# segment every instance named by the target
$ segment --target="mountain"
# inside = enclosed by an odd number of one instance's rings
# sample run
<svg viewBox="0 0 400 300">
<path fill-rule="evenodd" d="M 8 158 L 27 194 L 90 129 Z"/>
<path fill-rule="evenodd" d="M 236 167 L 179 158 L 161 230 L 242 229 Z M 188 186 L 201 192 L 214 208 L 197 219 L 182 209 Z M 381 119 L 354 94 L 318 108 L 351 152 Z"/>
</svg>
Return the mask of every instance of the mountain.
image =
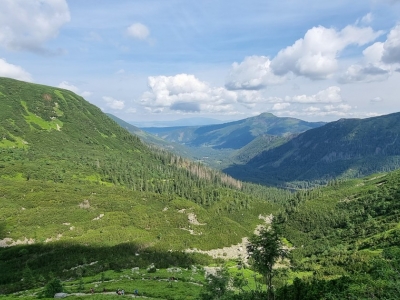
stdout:
<svg viewBox="0 0 400 300">
<path fill-rule="evenodd" d="M 113 120 L 120 126 L 128 131 L 132 134 L 137 136 L 145 143 L 174 153 L 180 156 L 190 158 L 190 154 L 188 150 L 183 146 L 177 143 L 169 142 L 154 135 L 150 134 L 131 124 L 126 122 L 111 114 L 105 114 Z"/>
<path fill-rule="evenodd" d="M 141 128 L 145 131 L 154 134 L 168 141 L 182 144 L 191 147 L 209 147 L 217 150 L 224 149 L 239 149 L 247 145 L 260 135 L 265 135 L 284 136 L 305 131 L 314 128 L 321 126 L 326 123 L 318 122 L 308 122 L 292 118 L 283 118 L 277 117 L 269 113 L 264 113 L 258 116 L 232 122 L 214 125 L 185 127 L 155 128 Z"/>
<path fill-rule="evenodd" d="M 96 300 L 113 297 L 107 294 L 123 287 L 130 294 L 138 288 L 140 295 L 152 299 L 198 299 L 202 288 L 211 285 L 203 266 L 221 264 L 231 248 L 240 253 L 245 253 L 238 244 L 246 245 L 242 239 L 272 220 L 272 226 L 281 236 L 281 241 L 290 252 L 290 261 L 280 261 L 274 270 L 275 299 L 397 299 L 399 290 L 400 244 L 399 222 L 400 218 L 400 171 L 372 175 L 366 178 L 330 181 L 326 186 L 294 193 L 244 183 L 202 165 L 147 146 L 91 104 L 70 91 L 0 77 L 0 299 L 35 299 L 43 293 L 52 297 L 55 285 L 80 298 L 94 288 Z M 380 154 L 396 154 L 399 113 L 365 120 L 343 120 L 311 130 L 285 141 L 262 135 L 252 141 L 254 148 L 269 147 L 267 152 L 286 147 L 309 132 L 329 129 L 329 134 L 315 139 L 315 149 L 325 149 L 319 144 L 326 142 L 331 149 L 347 149 L 349 159 L 363 148 L 369 154 L 375 146 L 376 161 L 381 163 Z M 240 262 L 229 261 L 225 265 L 233 275 L 231 288 L 235 290 L 234 299 L 253 299 L 255 295 L 262 297 L 262 282 L 259 276 Z M 216 261 L 204 253 L 195 253 L 199 250 L 221 250 Z M 328 162 L 335 162 L 330 154 Z M 307 142 L 304 147 L 311 151 Z"/>
<path fill-rule="evenodd" d="M 64 279 L 71 278 L 79 279 L 82 274 L 95 274 L 109 270 L 128 269 L 139 266 L 145 268 L 153 263 L 158 267 L 180 266 L 185 267 L 209 262 L 210 257 L 200 254 L 190 254 L 182 251 L 191 248 L 207 250 L 236 244 L 251 233 L 257 225 L 263 222 L 258 216 L 276 212 L 279 207 L 274 201 L 290 197 L 288 192 L 244 184 L 222 173 L 174 155 L 148 147 L 139 138 L 120 126 L 99 109 L 71 91 L 42 85 L 23 82 L 7 78 L 0 78 L 0 268 L 0 294 L 28 288 L 51 279 L 50 274 Z M 21 283 L 23 276 L 33 272 L 35 284 Z"/>
<path fill-rule="evenodd" d="M 326 181 L 335 178 L 344 178 L 361 176 L 370 174 L 374 172 L 393 170 L 400 167 L 400 112 L 388 115 L 364 119 L 342 119 L 302 133 L 282 145 L 271 149 L 267 149 L 244 164 L 231 166 L 223 170 L 236 178 L 263 183 L 270 183 L 277 184 L 282 183 Z"/>
</svg>

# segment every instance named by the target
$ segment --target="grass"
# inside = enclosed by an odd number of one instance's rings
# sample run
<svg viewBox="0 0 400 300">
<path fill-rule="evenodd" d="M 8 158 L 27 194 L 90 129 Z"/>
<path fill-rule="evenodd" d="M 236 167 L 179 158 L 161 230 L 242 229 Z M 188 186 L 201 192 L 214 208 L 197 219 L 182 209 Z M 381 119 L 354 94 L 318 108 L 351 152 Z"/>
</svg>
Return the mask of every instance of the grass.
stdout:
<svg viewBox="0 0 400 300">
<path fill-rule="evenodd" d="M 53 119 L 52 121 L 46 121 L 40 117 L 30 112 L 29 111 L 27 105 L 25 101 L 21 101 L 21 103 L 25 110 L 28 115 L 24 117 L 28 123 L 37 125 L 41 128 L 45 130 L 49 130 L 53 129 L 54 130 L 58 130 L 63 127 L 63 122 L 57 119 Z M 59 108 L 58 111 L 60 112 Z"/>
</svg>

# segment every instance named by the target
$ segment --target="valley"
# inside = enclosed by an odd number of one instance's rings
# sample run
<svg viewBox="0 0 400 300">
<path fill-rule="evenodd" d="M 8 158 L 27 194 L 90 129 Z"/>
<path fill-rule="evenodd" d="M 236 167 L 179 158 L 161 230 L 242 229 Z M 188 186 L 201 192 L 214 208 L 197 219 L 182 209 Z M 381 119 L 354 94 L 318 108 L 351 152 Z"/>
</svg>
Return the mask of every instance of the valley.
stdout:
<svg viewBox="0 0 400 300">
<path fill-rule="evenodd" d="M 178 128 L 142 130 L 102 111 L 72 91 L 0 77 L 0 299 L 21 299 L 48 298 L 58 285 L 74 299 L 86 298 L 94 288 L 96 300 L 116 297 L 115 290 L 123 287 L 131 297 L 136 288 L 142 296 L 151 299 L 205 299 L 217 291 L 225 291 L 218 299 L 266 299 L 264 275 L 255 271 L 251 255 L 245 247 L 263 225 L 279 235 L 279 244 L 289 252 L 288 257 L 275 263 L 273 282 L 275 299 L 396 299 L 400 286 L 399 268 L 400 258 L 400 210 L 399 113 L 374 118 L 341 120 L 329 123 L 310 123 L 290 118 L 281 118 L 268 114 L 225 124 Z M 206 277 L 211 267 L 216 273 Z"/>
</svg>

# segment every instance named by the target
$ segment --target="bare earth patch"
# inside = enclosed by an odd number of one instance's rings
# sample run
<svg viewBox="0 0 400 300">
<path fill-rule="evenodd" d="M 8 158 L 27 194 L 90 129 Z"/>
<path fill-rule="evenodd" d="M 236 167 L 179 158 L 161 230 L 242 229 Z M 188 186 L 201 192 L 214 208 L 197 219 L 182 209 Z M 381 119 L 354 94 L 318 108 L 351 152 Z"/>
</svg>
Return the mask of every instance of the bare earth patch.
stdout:
<svg viewBox="0 0 400 300">
<path fill-rule="evenodd" d="M 99 220 L 104 217 L 104 214 L 100 214 L 99 216 L 93 219 L 94 220 Z"/>
<path fill-rule="evenodd" d="M 17 245 L 32 244 L 36 243 L 35 242 L 35 240 L 31 238 L 32 239 L 29 239 L 25 237 L 25 239 L 24 240 L 20 240 L 14 241 L 13 239 L 9 238 L 7 238 L 0 240 L 0 247 L 2 248 L 9 247 Z"/>
<path fill-rule="evenodd" d="M 243 237 L 241 242 L 235 245 L 230 246 L 217 249 L 207 250 L 200 250 L 195 248 L 191 249 L 186 249 L 185 252 L 190 253 L 200 253 L 209 255 L 214 258 L 220 258 L 228 260 L 233 259 L 242 258 L 245 262 L 248 256 L 247 247 L 248 241 L 249 243 L 248 237 Z M 258 234 L 261 229 L 262 228 L 272 223 L 273 216 L 272 214 L 268 216 L 263 216 L 260 214 L 258 218 L 264 220 L 264 224 L 260 224 L 254 229 L 254 234 Z"/>
<path fill-rule="evenodd" d="M 89 200 L 85 199 L 87 200 L 85 200 L 77 206 L 81 207 L 80 208 L 86 209 L 90 208 L 90 205 Z"/>
</svg>

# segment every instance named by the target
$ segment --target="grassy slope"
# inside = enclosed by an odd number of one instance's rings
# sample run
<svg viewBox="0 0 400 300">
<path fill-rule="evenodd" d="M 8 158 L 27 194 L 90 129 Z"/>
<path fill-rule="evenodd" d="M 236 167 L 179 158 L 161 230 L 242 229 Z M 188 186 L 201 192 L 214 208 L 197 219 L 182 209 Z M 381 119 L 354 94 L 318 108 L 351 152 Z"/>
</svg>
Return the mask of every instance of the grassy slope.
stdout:
<svg viewBox="0 0 400 300">
<path fill-rule="evenodd" d="M 145 266 L 153 262 L 163 266 L 174 265 L 188 265 L 205 260 L 200 256 L 166 252 L 170 249 L 179 250 L 194 247 L 205 250 L 235 244 L 252 232 L 255 226 L 261 222 L 258 218 L 259 214 L 269 214 L 277 210 L 277 205 L 268 202 L 266 197 L 252 196 L 219 183 L 219 179 L 207 171 L 167 155 L 153 152 L 138 139 L 120 127 L 98 109 L 70 91 L 8 79 L 0 77 L 0 136 L 0 239 L 25 240 L 34 240 L 35 245 L 26 245 L 0 249 L 1 266 L 0 291 L 17 290 L 25 267 L 31 268 L 38 274 L 47 278 L 51 272 L 64 278 L 71 274 L 61 272 L 84 262 L 99 261 L 99 268 L 93 267 L 95 272 L 111 268 L 128 268 L 135 265 Z M 199 222 L 207 225 L 192 225 L 188 219 L 188 213 L 196 214 Z M 150 252 L 145 256 L 134 256 L 137 250 Z M 194 236 L 184 229 L 194 229 Z M 177 212 L 186 209 L 184 213 Z"/>
</svg>

